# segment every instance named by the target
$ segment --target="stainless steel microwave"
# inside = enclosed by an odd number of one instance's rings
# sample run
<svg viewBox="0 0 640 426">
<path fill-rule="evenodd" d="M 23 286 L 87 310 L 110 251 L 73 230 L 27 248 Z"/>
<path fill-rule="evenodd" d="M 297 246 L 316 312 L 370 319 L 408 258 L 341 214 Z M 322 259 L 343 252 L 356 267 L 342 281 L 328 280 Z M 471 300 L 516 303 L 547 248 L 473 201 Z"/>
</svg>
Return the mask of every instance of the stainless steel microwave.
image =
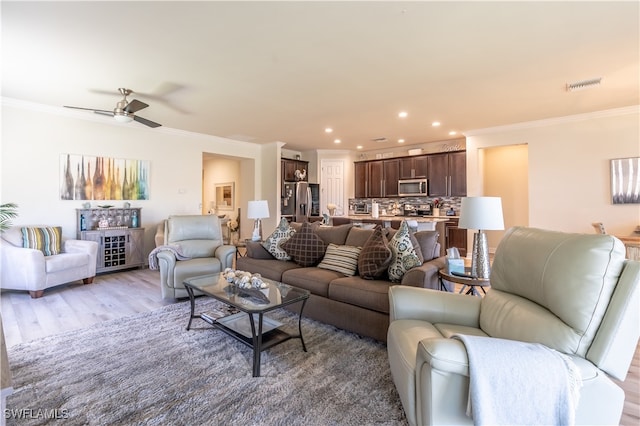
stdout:
<svg viewBox="0 0 640 426">
<path fill-rule="evenodd" d="M 398 181 L 398 196 L 427 196 L 427 179 L 403 179 Z"/>
</svg>

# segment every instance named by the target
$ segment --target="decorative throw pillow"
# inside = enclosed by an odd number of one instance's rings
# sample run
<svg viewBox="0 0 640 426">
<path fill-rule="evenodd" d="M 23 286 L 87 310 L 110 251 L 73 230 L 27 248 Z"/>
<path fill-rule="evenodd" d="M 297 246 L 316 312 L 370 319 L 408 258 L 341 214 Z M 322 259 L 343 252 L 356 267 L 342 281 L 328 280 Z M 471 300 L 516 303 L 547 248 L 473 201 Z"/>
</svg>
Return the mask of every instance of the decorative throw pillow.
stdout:
<svg viewBox="0 0 640 426">
<path fill-rule="evenodd" d="M 352 227 L 352 224 L 343 224 L 345 225 L 331 226 L 319 226 L 314 229 L 314 232 L 327 244 L 332 243 L 336 245 L 347 245 L 345 241 Z M 359 246 L 353 244 L 350 246 Z"/>
<path fill-rule="evenodd" d="M 382 277 L 386 271 L 392 259 L 392 253 L 390 249 L 384 232 L 380 226 L 377 226 L 373 233 L 365 243 L 358 259 L 358 268 L 360 277 L 367 279 L 376 279 Z"/>
<path fill-rule="evenodd" d="M 424 261 L 424 255 L 422 251 L 421 245 L 416 237 L 416 233 L 411 231 L 411 228 L 409 228 L 409 234 L 412 241 L 413 245 L 416 250 L 416 254 L 421 262 L 422 264 Z M 386 228 L 382 231 L 385 232 L 386 230 L 386 236 L 388 241 L 392 241 L 391 240 L 398 230 L 391 228 Z M 401 221 L 400 225 L 403 223 Z M 408 227 L 408 222 L 407 225 Z"/>
<path fill-rule="evenodd" d="M 265 249 L 274 257 L 279 260 L 290 260 L 291 258 L 283 248 L 282 250 L 282 245 L 292 236 L 297 232 L 289 225 L 287 219 L 283 217 L 275 230 L 262 244 Z"/>
<path fill-rule="evenodd" d="M 331 270 L 344 274 L 346 276 L 352 276 L 355 274 L 358 264 L 358 258 L 361 251 L 360 247 L 341 245 L 330 243 L 322 260 L 317 266 L 320 268 Z"/>
<path fill-rule="evenodd" d="M 422 252 L 424 260 L 430 260 L 441 256 L 439 251 L 440 247 L 438 243 L 439 234 L 438 231 L 431 230 L 429 231 L 419 231 L 413 234 L 418 242 Z"/>
<path fill-rule="evenodd" d="M 416 236 L 415 237 L 415 232 L 410 231 L 409 234 L 412 244 L 416 252 L 416 256 L 417 256 L 421 265 L 424 261 L 424 255 L 422 251 L 421 246 Z"/>
<path fill-rule="evenodd" d="M 326 249 L 326 245 L 322 239 L 314 233 L 312 227 L 309 222 L 305 222 L 298 231 L 281 246 L 287 253 L 291 257 L 294 262 L 304 267 L 315 265 L 319 260 L 323 258 Z"/>
<path fill-rule="evenodd" d="M 45 256 L 49 256 L 61 253 L 61 227 L 23 227 L 21 229 L 23 237 L 23 247 L 26 248 L 36 249 L 42 251 Z"/>
<path fill-rule="evenodd" d="M 400 228 L 395 234 L 389 243 L 393 256 L 393 258 L 390 265 L 389 264 L 388 273 L 389 277 L 392 282 L 400 282 L 404 274 L 409 270 L 414 267 L 421 265 L 421 262 L 415 250 L 407 223 L 403 221 L 400 226 Z"/>
</svg>

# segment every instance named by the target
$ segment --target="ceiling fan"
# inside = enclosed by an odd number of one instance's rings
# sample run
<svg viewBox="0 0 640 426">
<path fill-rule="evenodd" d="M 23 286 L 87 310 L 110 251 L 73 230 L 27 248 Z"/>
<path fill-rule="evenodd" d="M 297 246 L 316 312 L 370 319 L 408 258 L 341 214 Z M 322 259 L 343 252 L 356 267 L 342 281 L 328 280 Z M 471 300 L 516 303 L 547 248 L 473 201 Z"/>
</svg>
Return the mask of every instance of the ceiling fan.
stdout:
<svg viewBox="0 0 640 426">
<path fill-rule="evenodd" d="M 136 115 L 134 114 L 138 111 L 148 107 L 150 105 L 135 99 L 128 101 L 127 98 L 134 91 L 130 89 L 122 88 L 118 89 L 124 98 L 117 103 L 116 106 L 112 111 L 70 106 L 64 106 L 68 108 L 94 111 L 94 113 L 112 116 L 119 122 L 130 122 L 134 120 L 140 123 L 153 128 L 161 126 L 160 124 Z"/>
</svg>

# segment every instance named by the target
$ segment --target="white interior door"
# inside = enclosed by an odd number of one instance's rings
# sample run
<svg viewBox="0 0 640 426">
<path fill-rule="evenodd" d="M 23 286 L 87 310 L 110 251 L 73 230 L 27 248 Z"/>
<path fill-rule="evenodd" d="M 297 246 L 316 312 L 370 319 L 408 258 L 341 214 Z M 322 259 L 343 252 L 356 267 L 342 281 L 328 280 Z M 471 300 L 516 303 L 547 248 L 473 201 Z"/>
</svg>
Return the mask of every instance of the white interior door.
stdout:
<svg viewBox="0 0 640 426">
<path fill-rule="evenodd" d="M 337 205 L 336 215 L 341 215 L 345 213 L 344 184 L 344 162 L 341 160 L 331 160 L 323 159 L 321 162 L 320 201 L 320 209 L 321 213 L 328 213 L 327 205 L 331 203 Z"/>
</svg>

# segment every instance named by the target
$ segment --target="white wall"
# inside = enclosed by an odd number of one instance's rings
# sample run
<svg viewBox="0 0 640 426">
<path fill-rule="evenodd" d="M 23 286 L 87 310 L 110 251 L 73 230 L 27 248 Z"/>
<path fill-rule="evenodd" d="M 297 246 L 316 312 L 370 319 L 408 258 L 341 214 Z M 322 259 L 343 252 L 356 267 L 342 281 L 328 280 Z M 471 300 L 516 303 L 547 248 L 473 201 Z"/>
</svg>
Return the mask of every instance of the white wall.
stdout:
<svg viewBox="0 0 640 426">
<path fill-rule="evenodd" d="M 529 177 L 529 226 L 571 232 L 593 233 L 592 222 L 603 222 L 609 234 L 628 235 L 640 224 L 640 204 L 613 205 L 611 201 L 610 176 L 610 159 L 640 156 L 640 107 L 632 107 L 529 123 L 471 132 L 467 133 L 467 190 L 469 196 L 484 195 L 479 150 L 491 147 L 524 144 L 528 144 Z"/>
<path fill-rule="evenodd" d="M 244 187 L 235 189 L 242 203 L 259 195 L 275 202 L 279 186 L 271 179 L 262 180 L 259 176 L 262 169 L 272 169 L 275 152 L 262 153 L 268 149 L 256 144 L 185 132 L 163 127 L 153 129 L 134 123 L 123 125 L 94 114 L 70 113 L 62 108 L 45 107 L 4 98 L 2 102 L 2 134 L 0 203 L 14 202 L 19 205 L 19 217 L 12 222 L 17 225 L 30 224 L 61 225 L 65 238 L 75 237 L 75 209 L 81 207 L 82 201 L 64 201 L 59 199 L 59 154 L 80 154 L 150 161 L 149 192 L 151 199 L 131 202 L 133 206 L 142 207 L 142 224 L 145 229 L 145 249 L 147 253 L 154 247 L 153 238 L 157 224 L 171 214 L 201 214 L 203 171 L 203 152 L 239 158 Z M 265 161 L 269 167 L 263 167 Z"/>
<path fill-rule="evenodd" d="M 268 200 L 270 217 L 262 220 L 263 234 L 264 238 L 268 237 L 276 227 L 279 221 L 281 192 L 281 149 L 284 144 L 280 142 L 276 142 L 264 145 L 261 150 L 262 160 L 259 167 L 256 167 L 255 183 L 256 191 L 254 200 Z M 244 229 L 250 233 L 253 225 L 253 221 L 249 221 L 249 226 L 244 226 Z"/>
</svg>

